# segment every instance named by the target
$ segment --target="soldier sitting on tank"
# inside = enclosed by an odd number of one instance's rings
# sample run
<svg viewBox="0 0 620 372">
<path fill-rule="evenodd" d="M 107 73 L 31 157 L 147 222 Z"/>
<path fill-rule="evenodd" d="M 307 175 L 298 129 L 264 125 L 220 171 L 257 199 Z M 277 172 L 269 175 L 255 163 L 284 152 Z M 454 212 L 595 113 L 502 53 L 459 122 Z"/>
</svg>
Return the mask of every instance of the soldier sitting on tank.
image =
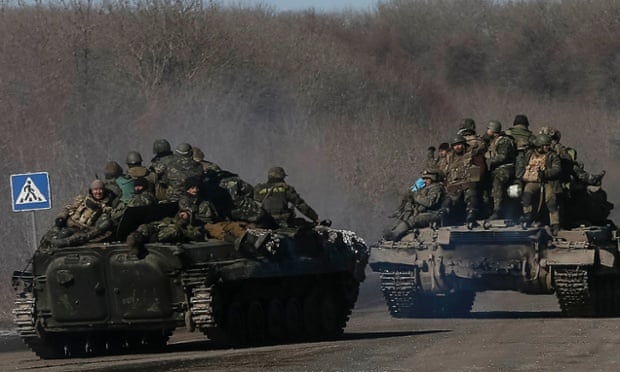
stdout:
<svg viewBox="0 0 620 372">
<path fill-rule="evenodd" d="M 182 143 L 176 147 L 175 152 L 171 160 L 160 170 L 162 173 L 160 182 L 167 189 L 166 200 L 171 201 L 178 201 L 180 197 L 185 191 L 184 187 L 187 180 L 193 177 L 202 177 L 203 169 L 200 163 L 196 162 L 193 158 L 193 149 L 191 145 L 187 143 Z"/>
<path fill-rule="evenodd" d="M 295 208 L 311 220 L 313 224 L 320 224 L 319 215 L 306 203 L 296 191 L 294 187 L 286 183 L 284 179 L 287 175 L 282 167 L 271 167 L 268 172 L 268 182 L 257 184 L 254 188 L 254 199 L 261 204 L 262 208 L 275 220 L 280 227 L 299 227 L 307 224 L 306 220 L 295 217 Z"/>
<path fill-rule="evenodd" d="M 205 156 L 203 151 L 199 148 L 194 146 L 193 149 L 193 158 L 196 162 L 200 163 L 203 169 L 203 172 L 207 174 L 211 172 L 217 172 L 221 171 L 221 169 L 218 164 L 215 163 L 207 160 L 205 160 Z"/>
<path fill-rule="evenodd" d="M 130 207 L 136 207 L 152 205 L 157 203 L 157 199 L 151 190 L 148 189 L 150 183 L 143 177 L 139 177 L 134 180 L 133 187 L 134 185 L 134 193 L 131 200 L 128 201 L 127 206 Z"/>
<path fill-rule="evenodd" d="M 485 153 L 487 149 L 487 144 L 485 140 L 480 136 L 476 132 L 476 125 L 474 120 L 470 118 L 464 118 L 461 122 L 458 129 L 457 134 L 463 136 L 468 146 L 470 151 L 475 155 L 481 155 Z"/>
<path fill-rule="evenodd" d="M 489 121 L 487 128 L 487 135 L 489 139 L 489 146 L 485 156 L 485 160 L 487 168 L 490 172 L 490 193 L 492 200 L 492 213 L 489 219 L 497 219 L 501 217 L 503 211 L 502 207 L 506 199 L 506 190 L 508 185 L 515 178 L 515 171 L 516 149 L 513 140 L 503 133 L 500 121 Z"/>
<path fill-rule="evenodd" d="M 521 222 L 525 228 L 530 225 L 534 219 L 534 213 L 540 214 L 543 199 L 546 205 L 552 234 L 557 234 L 560 227 L 560 218 L 557 201 L 557 194 L 562 191 L 559 182 L 561 171 L 561 163 L 559 157 L 550 148 L 552 142 L 550 136 L 543 134 L 539 134 L 535 136 L 533 144 L 536 148 L 528 150 L 517 158 L 516 173 L 516 177 L 524 182 L 523 194 L 522 196 L 523 214 L 521 218 Z M 533 200 L 537 193 L 539 198 L 538 208 L 534 212 Z M 545 221 L 538 216 L 540 222 Z"/>
<path fill-rule="evenodd" d="M 458 208 L 464 204 L 465 214 L 465 220 L 467 227 L 471 229 L 477 225 L 478 201 L 478 183 L 484 174 L 485 164 L 483 154 L 472 152 L 463 136 L 457 135 L 453 140 L 451 144 L 452 150 L 449 155 L 446 179 L 446 187 L 448 195 L 451 201 L 451 222 L 457 224 L 462 223 L 462 219 L 455 212 L 455 207 Z"/>
<path fill-rule="evenodd" d="M 153 174 L 154 186 L 154 194 L 158 201 L 163 201 L 167 199 L 167 185 L 162 181 L 163 175 L 168 164 L 173 158 L 173 154 L 171 150 L 171 144 L 165 139 L 156 139 L 153 144 L 153 153 L 154 157 L 151 159 L 151 163 L 148 170 Z"/>
<path fill-rule="evenodd" d="M 204 241 L 205 232 L 202 226 L 192 223 L 192 212 L 188 210 L 181 210 L 173 217 L 166 217 L 161 220 L 141 225 L 133 232 L 128 235 L 126 242 L 129 249 L 138 257 L 143 257 L 148 253 L 144 244 L 157 242 L 172 243 L 177 243 L 195 241 Z"/>
<path fill-rule="evenodd" d="M 88 194 L 76 197 L 72 204 L 66 206 L 61 213 L 55 220 L 55 226 L 42 237 L 41 246 L 52 247 L 58 247 L 73 246 L 83 244 L 89 241 L 103 241 L 112 236 L 111 232 L 113 225 L 111 215 L 117 206 L 112 203 L 114 199 L 111 193 L 106 189 L 103 181 L 96 179 L 91 183 Z"/>
<path fill-rule="evenodd" d="M 410 230 L 416 227 L 426 227 L 437 223 L 441 223 L 442 219 L 447 213 L 449 209 L 449 201 L 444 186 L 441 182 L 443 175 L 441 171 L 434 169 L 430 169 L 423 172 L 422 176 L 425 186 L 409 194 L 410 199 L 405 205 L 403 212 L 396 223 L 391 229 L 384 233 L 384 239 L 392 241 L 398 241 Z"/>
<path fill-rule="evenodd" d="M 104 169 L 104 180 L 105 188 L 111 192 L 120 200 L 122 193 L 121 189 L 116 181 L 123 173 L 121 166 L 115 161 L 109 161 L 106 165 Z"/>
</svg>

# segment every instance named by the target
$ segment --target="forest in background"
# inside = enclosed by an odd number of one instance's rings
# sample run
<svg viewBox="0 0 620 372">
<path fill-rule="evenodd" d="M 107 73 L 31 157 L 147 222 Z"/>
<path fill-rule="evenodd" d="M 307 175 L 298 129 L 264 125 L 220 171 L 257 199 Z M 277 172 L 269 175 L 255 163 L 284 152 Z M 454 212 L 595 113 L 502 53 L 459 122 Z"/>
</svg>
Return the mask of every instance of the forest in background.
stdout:
<svg viewBox="0 0 620 372">
<path fill-rule="evenodd" d="M 0 0 L 0 148 L 5 159 L 0 165 L 0 204 L 4 217 L 1 232 L 3 262 L 0 266 L 0 278 L 8 285 L 12 270 L 23 269 L 33 250 L 31 213 L 12 213 L 9 174 L 42 171 L 50 172 L 53 209 L 34 213 L 39 238 L 63 205 L 85 190 L 95 175 L 102 176 L 105 163 L 111 159 L 123 164 L 128 150 L 140 151 L 148 166 L 153 140 L 166 137 L 174 146 L 185 141 L 202 148 L 208 158 L 253 184 L 265 180 L 268 167 L 281 164 L 289 174 L 288 179 L 322 218 L 332 218 L 335 226 L 356 231 L 371 243 L 377 240 L 401 194 L 420 174 L 428 147 L 453 138 L 461 117 L 473 117 L 482 131 L 489 120 L 498 119 L 508 128 L 516 114 L 528 114 L 533 131 L 544 125 L 560 128 L 565 144 L 576 148 L 588 171 L 608 170 L 605 182 L 611 201 L 620 200 L 618 158 L 620 139 L 620 2 L 612 0 L 588 1 L 388 0 L 369 12 L 318 13 L 314 12 L 276 12 L 268 7 L 224 8 L 215 1 L 181 0 L 86 1 L 82 0 L 19 2 Z M 9 286 L 1 285 L 0 319 L 9 319 L 13 293 Z"/>
</svg>

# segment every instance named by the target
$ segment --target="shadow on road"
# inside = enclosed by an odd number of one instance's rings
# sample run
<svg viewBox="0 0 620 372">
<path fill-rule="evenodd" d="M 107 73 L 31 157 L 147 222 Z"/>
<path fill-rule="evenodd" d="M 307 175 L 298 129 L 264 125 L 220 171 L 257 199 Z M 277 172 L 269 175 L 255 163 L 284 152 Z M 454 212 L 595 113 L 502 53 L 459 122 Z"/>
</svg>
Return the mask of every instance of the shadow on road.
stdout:
<svg viewBox="0 0 620 372">
<path fill-rule="evenodd" d="M 479 319 L 522 319 L 545 318 L 561 318 L 566 317 L 559 311 L 490 311 L 486 312 L 471 312 L 468 318 Z"/>
<path fill-rule="evenodd" d="M 376 339 L 398 337 L 412 336 L 437 333 L 450 332 L 452 331 L 443 329 L 439 330 L 415 331 L 398 331 L 376 332 L 345 333 L 339 340 L 357 340 Z"/>
</svg>

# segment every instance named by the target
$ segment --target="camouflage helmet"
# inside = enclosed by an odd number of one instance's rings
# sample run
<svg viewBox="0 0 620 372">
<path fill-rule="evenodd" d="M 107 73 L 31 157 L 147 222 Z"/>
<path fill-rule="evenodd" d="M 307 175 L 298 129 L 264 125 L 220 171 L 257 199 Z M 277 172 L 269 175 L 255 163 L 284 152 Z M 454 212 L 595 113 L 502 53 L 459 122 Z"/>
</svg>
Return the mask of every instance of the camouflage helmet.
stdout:
<svg viewBox="0 0 620 372">
<path fill-rule="evenodd" d="M 546 134 L 540 134 L 536 135 L 533 142 L 536 147 L 540 147 L 544 145 L 551 145 L 552 140 L 550 136 Z"/>
<path fill-rule="evenodd" d="M 491 122 L 490 120 L 487 126 L 487 129 L 491 130 L 494 133 L 500 133 L 502 130 L 502 126 L 501 122 L 496 120 L 492 120 Z"/>
<path fill-rule="evenodd" d="M 452 140 L 450 144 L 452 146 L 453 146 L 460 143 L 466 143 L 466 139 L 462 136 L 463 135 L 457 134 Z"/>
<path fill-rule="evenodd" d="M 469 118 L 463 118 L 461 122 L 459 128 L 459 130 L 468 130 L 475 131 L 476 127 L 475 122 L 473 119 Z"/>
<path fill-rule="evenodd" d="M 104 169 L 104 175 L 106 179 L 115 179 L 121 176 L 123 171 L 120 165 L 115 161 L 109 161 L 106 165 Z"/>
<path fill-rule="evenodd" d="M 153 154 L 155 155 L 159 155 L 169 153 L 171 152 L 171 146 L 169 142 L 165 139 L 158 139 L 154 141 L 153 146 Z"/>
<path fill-rule="evenodd" d="M 437 182 L 441 179 L 443 174 L 440 170 L 436 169 L 427 169 L 422 172 L 422 174 L 421 178 L 423 179 L 427 178 L 433 181 L 433 182 Z"/>
<path fill-rule="evenodd" d="M 561 134 L 560 131 L 555 128 L 551 127 L 544 126 L 540 129 L 539 134 L 544 134 L 550 136 L 552 140 L 555 140 L 559 142 L 561 138 Z"/>
<path fill-rule="evenodd" d="M 190 144 L 186 143 L 181 143 L 176 147 L 175 152 L 180 155 L 188 157 L 192 156 L 193 150 L 192 146 Z"/>
<path fill-rule="evenodd" d="M 142 161 L 142 157 L 140 153 L 136 151 L 130 151 L 127 155 L 126 160 L 126 164 L 132 166 L 141 165 Z"/>
<path fill-rule="evenodd" d="M 284 179 L 287 175 L 282 167 L 276 166 L 277 167 L 273 167 L 268 170 L 268 178 L 277 179 Z"/>
</svg>

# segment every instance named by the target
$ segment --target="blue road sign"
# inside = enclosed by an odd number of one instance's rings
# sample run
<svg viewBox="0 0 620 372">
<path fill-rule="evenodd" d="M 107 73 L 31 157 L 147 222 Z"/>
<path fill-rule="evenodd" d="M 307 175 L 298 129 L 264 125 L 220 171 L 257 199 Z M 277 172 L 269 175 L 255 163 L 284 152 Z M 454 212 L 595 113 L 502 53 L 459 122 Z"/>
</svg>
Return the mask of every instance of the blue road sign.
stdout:
<svg viewBox="0 0 620 372">
<path fill-rule="evenodd" d="M 51 197 L 49 181 L 49 177 L 47 172 L 39 172 L 37 173 L 16 174 L 10 176 L 11 182 L 12 207 L 14 212 L 28 211 L 44 209 L 51 209 Z"/>
</svg>

